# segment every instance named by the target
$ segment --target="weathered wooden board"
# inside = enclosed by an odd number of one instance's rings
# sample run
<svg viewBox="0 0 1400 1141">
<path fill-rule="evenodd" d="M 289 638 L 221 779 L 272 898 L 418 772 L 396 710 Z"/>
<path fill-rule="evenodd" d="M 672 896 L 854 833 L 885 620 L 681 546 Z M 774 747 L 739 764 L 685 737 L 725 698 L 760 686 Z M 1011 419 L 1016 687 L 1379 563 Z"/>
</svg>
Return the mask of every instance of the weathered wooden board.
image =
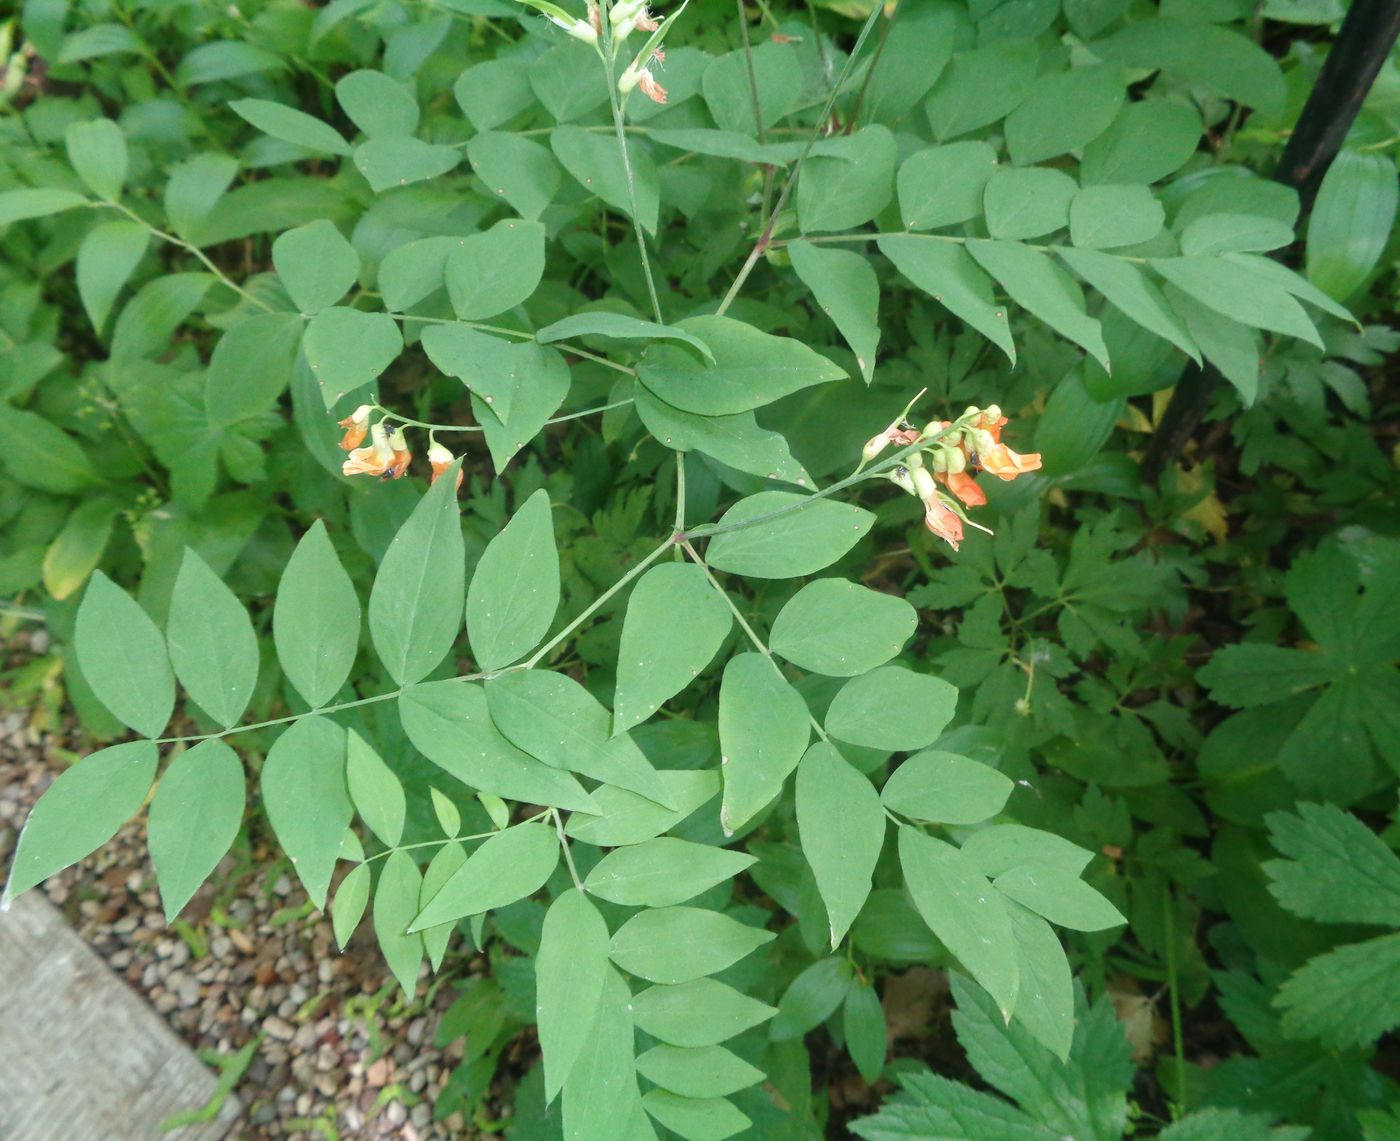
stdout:
<svg viewBox="0 0 1400 1141">
<path fill-rule="evenodd" d="M 107 967 L 37 890 L 19 897 L 0 918 L 0 1137 L 8 1141 L 220 1141 L 239 1108 L 230 1097 L 215 1121 L 162 1133 L 158 1125 L 172 1114 L 208 1103 L 217 1079 L 144 1001 Z"/>
</svg>

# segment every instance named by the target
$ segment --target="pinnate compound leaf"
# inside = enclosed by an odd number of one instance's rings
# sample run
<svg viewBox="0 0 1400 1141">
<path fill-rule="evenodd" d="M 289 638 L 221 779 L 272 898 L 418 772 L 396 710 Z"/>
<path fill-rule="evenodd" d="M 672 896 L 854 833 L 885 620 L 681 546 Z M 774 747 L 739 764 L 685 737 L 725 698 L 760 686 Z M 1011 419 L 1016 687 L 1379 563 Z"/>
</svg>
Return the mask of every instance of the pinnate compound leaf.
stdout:
<svg viewBox="0 0 1400 1141">
<path fill-rule="evenodd" d="M 320 220 L 283 232 L 272 244 L 273 263 L 292 300 L 303 314 L 312 315 L 339 301 L 357 280 L 360 268 L 359 256 L 354 248 L 330 221 Z"/>
<path fill-rule="evenodd" d="M 1218 650 L 1207 664 L 1198 671 L 1198 680 L 1210 690 L 1215 701 L 1238 709 L 1269 704 L 1313 690 L 1332 680 L 1335 675 L 1335 666 L 1325 654 L 1257 643 L 1241 643 Z"/>
<path fill-rule="evenodd" d="M 154 780 L 158 761 L 158 748 L 150 741 L 135 741 L 112 746 L 87 756 L 60 774 L 32 808 L 21 832 L 3 897 L 6 902 L 91 853 L 112 838 L 143 804 Z"/>
<path fill-rule="evenodd" d="M 545 228 L 541 223 L 507 218 L 486 231 L 465 237 L 445 261 L 445 281 L 454 311 L 461 320 L 482 320 L 512 309 L 527 299 L 540 284 L 545 264 Z"/>
<path fill-rule="evenodd" d="M 969 254 L 1001 284 L 1011 298 L 1058 333 L 1082 347 L 1109 371 L 1110 365 L 1098 320 L 1087 315 L 1083 297 L 1077 283 L 1047 256 L 1022 243 L 973 239 L 966 244 Z"/>
<path fill-rule="evenodd" d="M 349 794 L 361 818 L 387 848 L 396 847 L 402 838 L 406 814 L 406 799 L 400 780 L 373 748 L 355 730 L 349 730 L 347 746 L 347 782 Z"/>
<path fill-rule="evenodd" d="M 92 574 L 76 616 L 75 643 L 81 671 L 100 702 L 120 721 L 147 737 L 156 737 L 168 722 L 174 705 L 174 680 L 163 636 L 141 606 L 99 570 Z"/>
<path fill-rule="evenodd" d="M 246 121 L 270 136 L 310 151 L 341 156 L 350 155 L 351 147 L 339 133 L 328 124 L 292 107 L 267 100 L 248 98 L 229 102 L 229 108 Z"/>
<path fill-rule="evenodd" d="M 553 828 L 544 824 L 528 823 L 511 827 L 488 838 L 468 859 L 466 863 L 418 913 L 410 926 L 410 931 L 418 931 L 508 905 L 533 894 L 545 883 L 559 860 L 559 840 Z"/>
<path fill-rule="evenodd" d="M 810 736 L 810 719 L 807 706 L 769 658 L 753 652 L 737 655 L 728 662 L 721 678 L 719 719 L 724 793 L 719 822 L 729 835 L 749 822 L 781 792 L 787 776 L 798 766 Z"/>
<path fill-rule="evenodd" d="M 329 702 L 346 680 L 358 650 L 361 623 L 360 606 L 355 590 L 330 541 L 324 522 L 318 519 L 300 540 L 285 568 L 278 588 L 273 617 L 273 633 L 279 661 L 288 679 L 310 706 L 316 708 Z"/>
<path fill-rule="evenodd" d="M 773 625 L 769 644 L 773 652 L 804 669 L 831 677 L 853 677 L 882 665 L 895 656 L 914 632 L 919 618 L 913 607 L 901 597 L 882 593 L 845 580 L 832 578 L 809 583 L 796 593 L 781 610 Z"/>
<path fill-rule="evenodd" d="M 1083 931 L 1096 931 L 1123 924 L 1127 921 L 1108 900 L 1081 880 L 1052 868 L 1039 868 L 1023 865 L 1011 869 L 996 878 L 994 883 L 998 891 L 1057 925 Z"/>
<path fill-rule="evenodd" d="M 337 946 L 343 951 L 358 927 L 369 901 L 371 881 L 371 873 L 368 864 L 360 863 L 350 870 L 337 887 L 332 906 L 332 924 Z"/>
<path fill-rule="evenodd" d="M 689 982 L 673 985 L 654 985 L 637 994 L 632 1001 L 632 1011 L 637 1027 L 663 1042 L 682 1047 L 701 1047 L 719 1043 L 761 1023 L 775 1015 L 776 1009 L 714 979 L 699 978 Z"/>
<path fill-rule="evenodd" d="M 603 848 L 641 843 L 659 836 L 673 827 L 714 798 L 720 792 L 720 778 L 713 770 L 661 770 L 657 775 L 668 797 L 677 807 L 672 809 L 633 792 L 607 785 L 601 786 L 592 793 L 593 808 L 573 812 L 566 826 L 566 835 Z"/>
<path fill-rule="evenodd" d="M 449 478 L 432 485 L 391 542 L 380 565 L 369 600 L 368 621 L 374 645 L 391 676 L 402 686 L 421 681 L 448 654 L 462 625 L 465 578 L 465 551 L 453 480 Z"/>
<path fill-rule="evenodd" d="M 803 241 L 794 241 L 786 247 L 798 278 L 811 290 L 819 307 L 833 322 L 855 356 L 859 373 L 867 385 L 872 381 L 876 350 L 880 337 L 878 318 L 879 287 L 875 273 L 866 257 L 851 251 L 819 246 Z"/>
<path fill-rule="evenodd" d="M 207 740 L 176 756 L 163 774 L 149 809 L 147 838 L 167 922 L 172 922 L 231 846 L 241 826 L 246 798 L 243 767 L 234 751 L 219 739 Z"/>
<path fill-rule="evenodd" d="M 851 744 L 892 751 L 919 749 L 932 743 L 952 718 L 959 692 L 945 680 L 897 666 L 886 666 L 871 671 L 847 682 L 833 700 L 826 717 L 826 729 L 834 736 Z"/>
<path fill-rule="evenodd" d="M 638 1072 L 662 1088 L 687 1098 L 713 1098 L 736 1092 L 764 1080 L 764 1073 L 721 1046 L 681 1047 L 663 1044 L 651 1048 L 636 1059 Z"/>
<path fill-rule="evenodd" d="M 396 320 L 384 313 L 370 313 L 334 305 L 317 313 L 307 325 L 302 343 L 303 354 L 320 387 L 327 411 L 333 408 L 342 397 L 371 383 L 398 357 L 403 347 L 402 335 Z"/>
<path fill-rule="evenodd" d="M 1400 1023 L 1400 932 L 1391 934 L 1348 945 L 1311 959 L 1282 985 L 1275 1001 L 1284 1010 L 1283 1027 L 1288 1038 L 1319 1039 L 1338 1050 L 1367 1045 Z"/>
<path fill-rule="evenodd" d="M 560 598 L 559 561 L 548 494 L 543 488 L 531 495 L 498 535 L 491 540 L 480 560 L 468 590 L 466 615 L 469 641 L 478 664 L 483 670 L 496 670 L 517 660 L 542 640 L 554 618 Z"/>
<path fill-rule="evenodd" d="M 624 923 L 612 937 L 610 951 L 613 962 L 626 971 L 654 982 L 672 985 L 691 981 L 723 970 L 774 938 L 773 933 L 749 926 L 715 911 L 690 907 L 667 907 L 644 910 Z"/>
<path fill-rule="evenodd" d="M 628 601 L 619 648 L 613 729 L 620 733 L 647 719 L 671 698 L 691 683 L 709 663 L 732 629 L 732 617 L 729 608 L 708 581 L 701 567 L 688 563 L 668 563 L 652 567 L 639 579 Z"/>
<path fill-rule="evenodd" d="M 958 755 L 936 750 L 925 750 L 903 762 L 885 783 L 879 797 L 886 808 L 916 820 L 958 825 L 981 823 L 1001 811 L 1014 788 L 1011 780 L 990 766 Z"/>
<path fill-rule="evenodd" d="M 1262 866 L 1270 881 L 1270 890 L 1282 905 L 1302 917 L 1330 923 L 1351 923 L 1400 926 L 1400 859 L 1372 830 L 1354 816 L 1333 805 L 1300 803 L 1296 813 L 1274 813 L 1267 817 L 1271 840 L 1284 859 L 1270 860 Z"/>
<path fill-rule="evenodd" d="M 658 907 L 680 904 L 719 883 L 732 878 L 756 862 L 754 856 L 670 837 L 663 836 L 639 844 L 617 848 L 600 861 L 585 878 L 585 888 L 591 894 L 620 905 Z"/>
<path fill-rule="evenodd" d="M 346 730 L 321 716 L 310 716 L 295 722 L 273 743 L 261 770 L 261 790 L 264 807 L 277 837 L 316 908 L 324 908 L 329 882 L 354 810 L 346 786 Z"/>
<path fill-rule="evenodd" d="M 407 687 L 398 699 L 399 716 L 409 740 L 422 755 L 471 788 L 513 800 L 575 810 L 596 810 L 600 806 L 571 774 L 552 767 L 512 745 L 496 727 L 491 718 L 485 694 L 481 686 L 446 680 Z"/>
<path fill-rule="evenodd" d="M 871 889 L 872 877 L 884 842 L 886 819 L 878 796 L 867 778 L 846 762 L 832 745 L 821 741 L 809 748 L 798 769 L 796 784 L 796 809 L 801 847 L 814 876 L 827 913 L 831 948 L 835 949 L 864 905 Z"/>
<path fill-rule="evenodd" d="M 421 874 L 411 855 L 402 849 L 391 852 L 384 864 L 374 893 L 373 918 L 375 933 L 385 960 L 406 995 L 411 998 L 415 992 L 418 972 L 424 953 L 422 934 L 407 933 L 406 928 L 417 910 L 421 883 Z"/>
<path fill-rule="evenodd" d="M 562 1088 L 587 1041 L 598 1015 L 609 967 L 609 932 L 601 915 L 583 893 L 573 888 L 559 896 L 546 911 L 536 963 L 536 1017 L 544 1063 L 546 1100 L 550 1102 Z"/>
<path fill-rule="evenodd" d="M 1015 1010 L 1020 981 L 1019 965 L 1012 928 L 1004 899 L 958 848 L 908 827 L 899 828 L 900 860 L 911 897 L 924 921 L 992 997 L 1006 1018 Z"/>
<path fill-rule="evenodd" d="M 639 379 L 655 396 L 680 410 L 706 416 L 731 415 L 759 408 L 805 388 L 843 378 L 844 372 L 837 365 L 797 340 L 768 334 L 731 318 L 711 315 L 688 318 L 677 325 L 707 344 L 713 355 L 713 364 L 697 356 L 691 348 L 662 343 L 649 347 L 638 367 Z"/>
<path fill-rule="evenodd" d="M 849 504 L 783 491 L 763 491 L 739 501 L 720 519 L 720 526 L 733 528 L 712 538 L 706 553 L 709 563 L 717 569 L 757 578 L 790 578 L 810 574 L 825 568 L 843 556 L 869 531 L 876 518 L 871 512 Z"/>
<path fill-rule="evenodd" d="M 518 747 L 556 768 L 572 771 L 639 794 L 667 807 L 673 807 L 667 792 L 647 758 L 627 734 L 611 736 L 612 716 L 582 685 L 562 673 L 539 669 L 503 674 L 486 682 L 486 692 L 492 719 L 506 737 Z"/>
<path fill-rule="evenodd" d="M 256 636 L 246 610 L 230 590 L 197 553 L 187 547 L 175 581 L 167 623 L 167 638 L 171 663 L 190 697 L 225 729 L 240 720 L 256 684 L 259 657 Z"/>
<path fill-rule="evenodd" d="M 992 281 L 972 259 L 962 245 L 925 239 L 914 235 L 887 235 L 878 239 L 877 245 L 904 277 L 1002 350 L 1012 365 L 1016 364 L 1016 352 L 1005 307 L 994 301 Z"/>
</svg>

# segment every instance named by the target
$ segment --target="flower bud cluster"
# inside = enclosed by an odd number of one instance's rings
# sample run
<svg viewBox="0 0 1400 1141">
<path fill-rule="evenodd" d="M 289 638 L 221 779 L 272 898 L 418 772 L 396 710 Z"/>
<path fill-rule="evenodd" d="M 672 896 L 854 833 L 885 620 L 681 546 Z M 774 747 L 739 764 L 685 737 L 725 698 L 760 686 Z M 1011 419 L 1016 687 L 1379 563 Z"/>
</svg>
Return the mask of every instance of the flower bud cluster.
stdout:
<svg viewBox="0 0 1400 1141">
<path fill-rule="evenodd" d="M 364 475 L 378 476 L 382 480 L 402 478 L 406 474 L 412 457 L 403 428 L 397 427 L 390 431 L 383 418 L 371 426 L 369 421 L 376 408 L 371 405 L 361 405 L 348 417 L 337 423 L 346 430 L 339 447 L 349 453 L 341 469 L 345 476 Z M 426 456 L 432 467 L 432 484 L 451 467 L 456 457 L 447 449 L 432 439 Z M 464 473 L 459 469 L 456 476 L 456 488 L 460 489 Z M 361 446 L 367 435 L 370 440 L 369 446 Z"/>
<path fill-rule="evenodd" d="M 1040 454 L 1017 454 L 1000 441 L 1001 428 L 1008 422 L 998 406 L 970 407 L 955 421 L 931 421 L 920 430 L 906 419 L 914 401 L 883 432 L 871 438 L 863 448 L 860 468 L 871 462 L 889 446 L 925 445 L 907 456 L 884 476 L 923 502 L 926 527 L 956 550 L 964 535 L 965 508 L 983 505 L 987 499 L 972 474 L 982 470 L 1008 481 L 1041 467 Z"/>
</svg>

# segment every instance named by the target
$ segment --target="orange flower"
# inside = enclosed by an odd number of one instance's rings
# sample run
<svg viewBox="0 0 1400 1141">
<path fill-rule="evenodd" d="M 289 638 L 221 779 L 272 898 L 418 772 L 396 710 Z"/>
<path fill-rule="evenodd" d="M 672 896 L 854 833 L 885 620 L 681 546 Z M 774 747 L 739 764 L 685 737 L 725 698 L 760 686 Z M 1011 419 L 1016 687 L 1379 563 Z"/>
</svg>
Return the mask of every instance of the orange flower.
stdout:
<svg viewBox="0 0 1400 1141">
<path fill-rule="evenodd" d="M 659 84 L 649 70 L 643 69 L 638 80 L 638 86 L 642 93 L 656 103 L 663 105 L 667 103 L 667 90 Z"/>
<path fill-rule="evenodd" d="M 451 466 L 455 459 L 452 453 L 434 440 L 426 454 L 432 469 L 431 484 L 435 484 L 438 480 Z M 459 469 L 456 474 L 454 491 L 459 491 L 464 477 L 463 471 Z"/>
<path fill-rule="evenodd" d="M 964 536 L 963 523 L 961 518 L 940 500 L 925 500 L 925 525 L 930 532 L 946 541 L 956 551 Z"/>
<path fill-rule="evenodd" d="M 346 430 L 343 438 L 339 444 L 340 448 L 348 452 L 360 447 L 367 433 L 369 417 L 372 410 L 370 405 L 361 405 L 348 417 L 339 421 L 338 425 Z"/>
<path fill-rule="evenodd" d="M 389 438 L 388 443 L 392 453 L 391 460 L 389 464 L 381 474 L 381 479 L 395 479 L 402 478 L 407 472 L 411 457 L 402 428 L 397 428 Z"/>
<path fill-rule="evenodd" d="M 946 484 L 951 492 L 965 505 L 971 507 L 986 504 L 986 495 L 971 476 L 965 472 L 950 472 L 940 477 Z"/>
<path fill-rule="evenodd" d="M 371 446 L 353 449 L 343 464 L 342 472 L 345 476 L 364 475 L 382 475 L 394 461 L 395 456 L 382 421 L 370 430 Z"/>
<path fill-rule="evenodd" d="M 1021 455 L 998 442 L 991 448 L 977 453 L 977 463 L 985 470 L 1006 481 L 1013 480 L 1019 475 L 1039 469 L 1041 465 L 1041 455 L 1037 453 Z"/>
</svg>

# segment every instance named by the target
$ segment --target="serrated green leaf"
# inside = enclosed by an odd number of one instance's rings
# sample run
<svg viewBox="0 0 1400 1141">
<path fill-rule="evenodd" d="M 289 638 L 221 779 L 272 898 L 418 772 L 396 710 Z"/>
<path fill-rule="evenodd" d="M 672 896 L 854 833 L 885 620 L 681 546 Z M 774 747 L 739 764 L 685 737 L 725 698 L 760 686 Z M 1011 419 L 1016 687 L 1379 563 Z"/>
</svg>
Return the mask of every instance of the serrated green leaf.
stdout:
<svg viewBox="0 0 1400 1141">
<path fill-rule="evenodd" d="M 1285 859 L 1267 861 L 1262 867 L 1270 881 L 1270 891 L 1282 905 L 1302 917 L 1332 923 L 1353 923 L 1400 926 L 1400 858 L 1358 818 L 1332 805 L 1302 803 L 1294 813 L 1272 813 L 1267 818 L 1271 840 Z"/>
<path fill-rule="evenodd" d="M 1367 1045 L 1400 1022 L 1400 932 L 1385 936 L 1349 945 L 1313 958 L 1285 982 L 1279 991 L 1275 1003 L 1284 1009 L 1283 1028 L 1289 1038 L 1319 1039 L 1338 1050 Z"/>
</svg>

